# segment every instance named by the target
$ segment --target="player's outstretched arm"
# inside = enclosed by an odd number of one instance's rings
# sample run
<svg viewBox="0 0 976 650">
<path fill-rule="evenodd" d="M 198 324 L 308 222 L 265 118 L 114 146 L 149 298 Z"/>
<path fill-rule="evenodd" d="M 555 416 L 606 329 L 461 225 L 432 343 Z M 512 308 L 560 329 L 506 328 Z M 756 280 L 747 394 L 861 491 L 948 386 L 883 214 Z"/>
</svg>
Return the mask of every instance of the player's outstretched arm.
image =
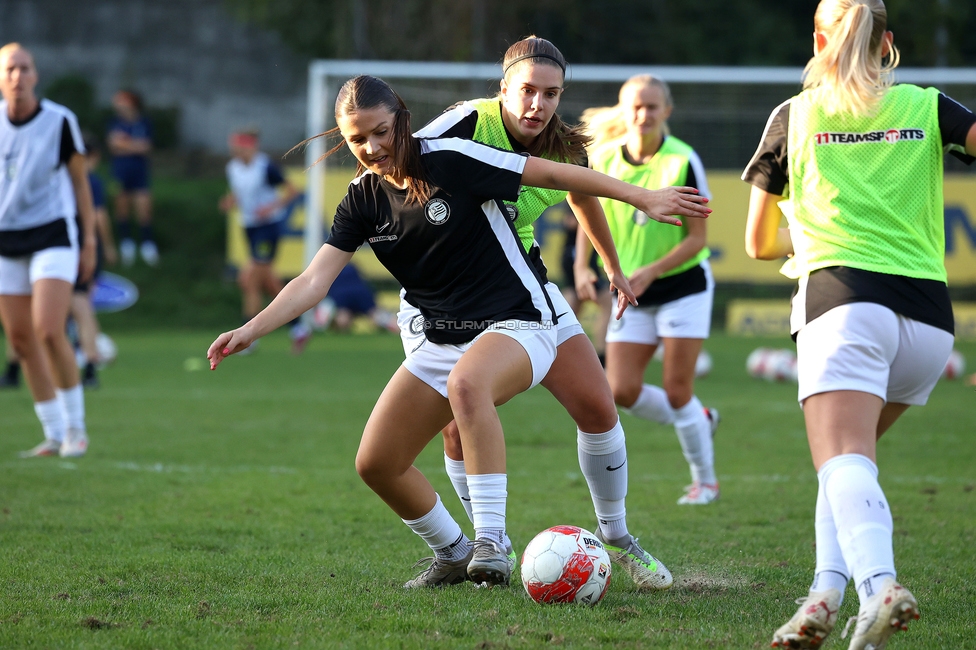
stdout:
<svg viewBox="0 0 976 650">
<path fill-rule="evenodd" d="M 708 199 L 699 195 L 697 189 L 689 187 L 672 187 L 656 190 L 648 190 L 613 178 L 596 171 L 576 165 L 559 163 L 536 157 L 528 157 L 523 172 L 522 184 L 549 189 L 556 189 L 615 199 L 625 202 L 646 213 L 648 217 L 657 221 L 674 225 L 681 225 L 681 220 L 672 215 L 705 218 L 713 211 L 706 206 Z"/>
<path fill-rule="evenodd" d="M 780 227 L 782 213 L 778 204 L 784 197 L 769 193 L 753 185 L 751 191 L 745 237 L 745 248 L 748 255 L 754 259 L 773 260 L 793 254 L 793 247 L 789 229 Z"/>
<path fill-rule="evenodd" d="M 224 358 L 248 347 L 252 342 L 306 312 L 325 297 L 338 274 L 351 259 L 353 254 L 325 243 L 302 274 L 287 284 L 269 305 L 241 328 L 221 334 L 208 349 L 207 357 L 210 361 L 211 369 L 215 369 Z"/>
</svg>

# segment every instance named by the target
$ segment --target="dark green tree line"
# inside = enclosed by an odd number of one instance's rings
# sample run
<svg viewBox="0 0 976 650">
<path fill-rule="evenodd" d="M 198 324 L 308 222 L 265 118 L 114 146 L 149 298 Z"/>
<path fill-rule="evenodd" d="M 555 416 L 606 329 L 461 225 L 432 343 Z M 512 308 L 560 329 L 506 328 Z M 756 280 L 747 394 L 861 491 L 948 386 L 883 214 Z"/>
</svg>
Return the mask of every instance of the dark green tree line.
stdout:
<svg viewBox="0 0 976 650">
<path fill-rule="evenodd" d="M 812 19 L 818 0 L 543 0 L 516 0 L 224 0 L 240 19 L 277 31 L 293 50 L 309 57 L 468 61 L 497 61 L 510 43 L 532 32 L 553 40 L 571 61 L 582 63 L 620 63 L 726 65 L 804 65 L 812 50 Z M 976 5 L 970 0 L 888 0 L 889 19 L 906 66 L 976 66 Z"/>
</svg>

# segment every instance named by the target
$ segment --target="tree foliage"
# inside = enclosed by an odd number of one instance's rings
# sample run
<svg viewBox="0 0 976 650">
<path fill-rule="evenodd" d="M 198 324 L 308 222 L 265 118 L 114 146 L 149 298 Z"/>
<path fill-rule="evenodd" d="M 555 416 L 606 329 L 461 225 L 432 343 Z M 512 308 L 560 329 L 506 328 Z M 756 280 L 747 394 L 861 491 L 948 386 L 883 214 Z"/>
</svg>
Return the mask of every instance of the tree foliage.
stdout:
<svg viewBox="0 0 976 650">
<path fill-rule="evenodd" d="M 306 56 L 322 58 L 364 58 L 410 60 L 497 61 L 508 45 L 527 34 L 538 34 L 555 42 L 571 62 L 588 63 L 627 63 L 725 65 L 804 65 L 812 51 L 812 21 L 817 0 L 580 0 L 301 0 L 224 0 L 239 18 L 278 32 L 289 47 Z M 976 65 L 976 7 L 971 0 L 888 0 L 889 22 L 902 53 L 904 66 Z"/>
</svg>

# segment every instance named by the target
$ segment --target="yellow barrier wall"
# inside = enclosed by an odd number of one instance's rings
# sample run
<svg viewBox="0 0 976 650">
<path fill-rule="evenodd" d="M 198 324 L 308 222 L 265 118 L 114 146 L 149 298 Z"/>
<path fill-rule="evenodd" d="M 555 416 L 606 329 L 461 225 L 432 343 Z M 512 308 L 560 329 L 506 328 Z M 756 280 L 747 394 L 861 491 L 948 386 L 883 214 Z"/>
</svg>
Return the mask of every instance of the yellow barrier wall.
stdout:
<svg viewBox="0 0 976 650">
<path fill-rule="evenodd" d="M 739 179 L 737 172 L 713 172 L 707 175 L 713 196 L 711 206 L 714 210 L 708 225 L 709 245 L 712 251 L 711 263 L 715 279 L 722 282 L 791 283 L 779 273 L 780 262 L 762 262 L 750 259 L 744 252 L 744 229 L 750 186 Z M 945 179 L 946 263 L 950 284 L 976 284 L 976 177 L 955 174 Z M 304 223 L 304 210 L 300 205 L 291 215 L 281 242 L 275 269 L 284 277 L 293 277 L 303 270 L 302 228 Z M 542 245 L 544 258 L 553 280 L 561 280 L 560 256 L 564 240 L 561 223 L 565 208 L 557 206 L 547 212 L 537 224 L 537 238 Z M 347 185 L 353 174 L 353 169 L 330 167 L 326 179 L 327 224 L 331 222 L 332 213 L 345 193 Z M 234 216 L 230 214 L 228 224 L 228 262 L 237 267 L 246 259 L 245 237 Z M 368 250 L 364 249 L 355 257 L 357 266 L 365 276 L 376 279 L 390 277 Z M 288 170 L 287 176 L 297 187 L 304 188 L 306 176 L 301 170 Z"/>
</svg>

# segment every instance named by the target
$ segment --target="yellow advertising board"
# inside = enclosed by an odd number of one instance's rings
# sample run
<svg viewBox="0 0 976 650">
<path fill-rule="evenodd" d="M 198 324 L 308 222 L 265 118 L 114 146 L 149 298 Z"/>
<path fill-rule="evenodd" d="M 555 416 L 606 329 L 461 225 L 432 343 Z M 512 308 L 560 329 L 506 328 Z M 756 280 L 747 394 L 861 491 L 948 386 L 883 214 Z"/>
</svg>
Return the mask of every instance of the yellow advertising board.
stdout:
<svg viewBox="0 0 976 650">
<path fill-rule="evenodd" d="M 720 282 L 791 283 L 779 273 L 780 262 L 756 261 L 747 256 L 744 249 L 744 232 L 750 186 L 739 179 L 737 172 L 711 172 L 708 179 L 713 198 L 710 205 L 715 210 L 708 221 L 708 238 L 712 256 L 710 261 L 715 278 Z M 946 263 L 950 284 L 967 285 L 976 283 L 976 176 L 950 175 L 945 178 Z M 562 223 L 566 207 L 557 206 L 545 213 L 536 225 L 536 237 L 542 246 L 543 257 L 550 272 L 550 278 L 559 282 L 562 278 L 560 257 L 565 239 Z M 297 205 L 288 219 L 279 247 L 276 269 L 283 277 L 292 277 L 300 273 L 304 266 L 302 241 L 305 215 L 303 205 Z M 352 169 L 329 167 L 326 179 L 326 226 L 330 223 L 335 206 L 339 203 L 353 174 Z M 234 216 L 230 214 L 228 224 L 228 262 L 237 267 L 246 260 L 247 253 L 245 237 Z M 367 278 L 386 279 L 390 277 L 365 247 L 355 258 L 356 265 Z M 299 170 L 289 170 L 286 175 L 298 188 L 304 188 L 306 176 Z"/>
<path fill-rule="evenodd" d="M 730 300 L 727 306 L 726 332 L 733 335 L 744 336 L 788 336 L 790 332 L 790 304 L 787 299 L 780 300 Z M 955 335 L 958 340 L 976 340 L 976 303 L 968 302 L 957 302 L 952 305 L 955 318 Z"/>
</svg>

